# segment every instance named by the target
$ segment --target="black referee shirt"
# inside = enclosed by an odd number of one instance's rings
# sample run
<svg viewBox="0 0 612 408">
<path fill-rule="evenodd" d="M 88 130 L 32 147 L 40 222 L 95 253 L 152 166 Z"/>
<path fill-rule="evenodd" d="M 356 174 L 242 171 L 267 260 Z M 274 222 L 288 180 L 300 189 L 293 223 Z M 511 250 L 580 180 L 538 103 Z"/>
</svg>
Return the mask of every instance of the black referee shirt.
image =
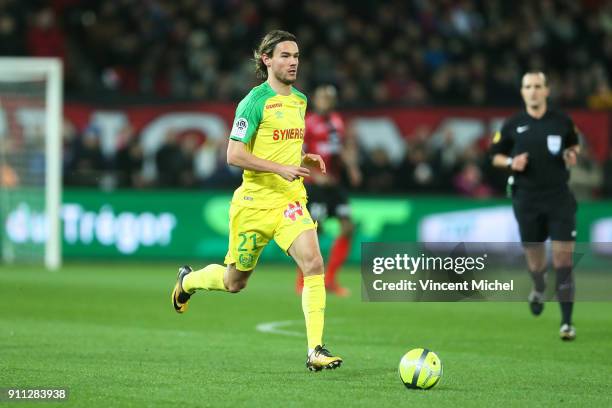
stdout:
<svg viewBox="0 0 612 408">
<path fill-rule="evenodd" d="M 579 143 L 577 131 L 570 117 L 559 111 L 548 109 L 540 119 L 533 118 L 525 111 L 516 114 L 505 121 L 500 131 L 495 134 L 490 151 L 492 157 L 496 154 L 502 154 L 513 157 L 524 152 L 528 152 L 528 161 L 524 172 L 514 172 L 514 183 L 517 189 L 522 191 L 539 192 L 565 189 L 570 175 L 563 159 L 563 150 Z"/>
</svg>

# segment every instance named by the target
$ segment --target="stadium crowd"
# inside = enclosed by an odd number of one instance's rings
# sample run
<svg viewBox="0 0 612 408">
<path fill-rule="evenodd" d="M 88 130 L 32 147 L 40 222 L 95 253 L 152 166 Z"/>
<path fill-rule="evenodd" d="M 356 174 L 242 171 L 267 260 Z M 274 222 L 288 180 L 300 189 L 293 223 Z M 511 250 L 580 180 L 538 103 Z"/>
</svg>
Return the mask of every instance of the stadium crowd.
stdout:
<svg viewBox="0 0 612 408">
<path fill-rule="evenodd" d="M 103 0 L 95 1 L 73 0 L 0 0 L 0 55 L 59 56 L 65 60 L 68 95 L 145 95 L 163 98 L 233 101 L 240 99 L 253 85 L 252 65 L 248 63 L 253 47 L 263 33 L 274 27 L 285 27 L 298 36 L 303 57 L 298 87 L 308 90 L 320 83 L 333 83 L 339 87 L 342 106 L 378 104 L 441 105 L 503 105 L 520 103 L 515 89 L 521 74 L 527 69 L 544 69 L 548 74 L 553 91 L 552 100 L 566 106 L 612 107 L 609 74 L 612 70 L 612 0 L 554 0 L 509 2 L 500 0 L 331 1 L 238 0 L 228 1 L 200 0 Z"/>
<path fill-rule="evenodd" d="M 79 136 L 76 129 L 66 121 L 64 128 L 64 180 L 67 185 L 107 189 L 124 188 L 182 188 L 187 189 L 206 188 L 232 189 L 240 184 L 241 174 L 237 169 L 228 168 L 226 164 L 226 141 L 202 140 L 198 134 L 169 131 L 163 143 L 152 159 L 156 167 L 155 177 L 146 174 L 144 163 L 146 158 L 138 137 L 129 126 L 122 130 L 115 155 L 103 154 L 96 128 L 88 128 Z M 429 127 L 418 127 L 408 140 L 403 159 L 395 164 L 384 149 L 376 149 L 369 151 L 360 148 L 359 163 L 362 180 L 358 186 L 351 185 L 347 174 L 343 174 L 344 184 L 355 192 L 383 194 L 417 193 L 430 194 L 454 194 L 477 198 L 484 198 L 505 193 L 507 172 L 492 169 L 487 151 L 489 138 L 483 138 L 460 150 L 453 148 L 453 134 L 447 134 L 443 144 L 433 145 Z M 612 198 L 612 152 L 606 161 L 600 163 L 592 158 L 589 149 L 586 145 L 577 166 L 572 169 L 570 185 L 578 199 Z"/>
<path fill-rule="evenodd" d="M 250 58 L 255 43 L 271 28 L 284 27 L 298 35 L 302 55 L 298 87 L 307 92 L 323 82 L 337 85 L 341 108 L 377 106 L 522 106 L 517 87 L 525 69 L 541 69 L 547 71 L 553 105 L 612 109 L 610 74 L 612 70 L 612 0 L 554 0 L 509 2 L 501 0 L 378 1 L 188 0 L 48 0 L 0 0 L 0 55 L 58 56 L 64 60 L 67 100 L 171 101 L 184 100 L 236 102 L 256 83 Z M 195 137 L 169 134 L 155 156 L 156 178 L 143 173 L 144 152 L 133 129 L 125 128 L 115 154 L 103 154 L 95 127 L 81 133 L 67 122 L 64 128 L 64 172 L 66 184 L 107 188 L 128 187 L 214 187 L 233 188 L 239 183 L 239 175 L 225 166 L 225 143 L 202 142 Z M 363 180 L 357 191 L 386 192 L 456 193 L 477 198 L 504 192 L 505 174 L 491 171 L 484 140 L 459 151 L 428 143 L 432 131 L 423 127 L 410 139 L 404 158 L 398 163 L 391 161 L 384 149 L 361 153 L 360 163 Z M 588 149 L 571 177 L 580 198 L 595 196 L 612 197 L 612 155 L 603 165 L 589 159 Z M 13 177 L 9 169 L 1 170 L 5 181 Z"/>
</svg>

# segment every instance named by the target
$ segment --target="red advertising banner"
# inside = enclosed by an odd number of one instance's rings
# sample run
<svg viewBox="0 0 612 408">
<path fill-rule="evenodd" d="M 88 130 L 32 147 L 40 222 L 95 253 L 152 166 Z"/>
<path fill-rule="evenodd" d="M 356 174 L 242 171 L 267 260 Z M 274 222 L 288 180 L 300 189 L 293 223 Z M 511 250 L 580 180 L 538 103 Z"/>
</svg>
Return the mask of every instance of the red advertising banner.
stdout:
<svg viewBox="0 0 612 408">
<path fill-rule="evenodd" d="M 419 127 L 426 126 L 435 131 L 446 124 L 459 123 L 463 121 L 481 121 L 485 132 L 480 136 L 487 136 L 491 135 L 500 128 L 502 120 L 514 114 L 516 110 L 507 109 L 449 108 L 394 108 L 392 109 L 378 109 L 351 111 L 346 113 L 346 118 L 371 117 L 386 117 L 394 121 L 403 136 L 409 138 L 416 133 Z M 590 146 L 597 160 L 604 161 L 608 153 L 612 128 L 611 115 L 606 112 L 596 112 L 584 110 L 568 110 L 567 112 L 586 139 L 586 143 Z"/>
<path fill-rule="evenodd" d="M 177 131 L 188 129 L 196 130 L 214 139 L 225 137 L 230 128 L 234 113 L 235 105 L 231 104 L 188 103 L 180 104 L 123 106 L 108 108 L 78 103 L 67 103 L 64 109 L 66 118 L 81 131 L 90 126 L 96 126 L 107 146 L 117 139 L 117 133 L 126 126 L 132 127 L 136 133 L 145 138 L 152 149 L 163 139 L 163 134 L 171 129 Z M 489 136 L 500 128 L 502 120 L 516 112 L 510 109 L 448 108 L 376 108 L 372 109 L 342 111 L 348 123 L 354 123 L 364 132 L 370 132 L 366 139 L 373 139 L 372 132 L 380 137 L 380 132 L 387 132 L 386 136 L 408 140 L 424 131 L 432 137 L 445 132 L 452 132 L 457 139 L 468 138 L 473 141 Z M 603 112 L 594 112 L 583 110 L 569 110 L 568 112 L 584 136 L 596 159 L 600 161 L 605 159 L 609 151 L 611 124 L 610 114 Z"/>
</svg>

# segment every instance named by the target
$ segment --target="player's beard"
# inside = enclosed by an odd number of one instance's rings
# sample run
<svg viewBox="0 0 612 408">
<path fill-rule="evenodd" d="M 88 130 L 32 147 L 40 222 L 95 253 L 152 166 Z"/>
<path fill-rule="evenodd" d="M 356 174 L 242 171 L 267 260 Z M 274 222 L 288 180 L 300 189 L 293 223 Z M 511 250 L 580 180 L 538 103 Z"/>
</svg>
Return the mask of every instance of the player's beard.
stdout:
<svg viewBox="0 0 612 408">
<path fill-rule="evenodd" d="M 280 82 L 286 85 L 291 85 L 295 83 L 297 78 L 297 74 L 296 76 L 296 79 L 289 79 L 288 77 L 288 73 L 283 76 L 281 72 L 281 74 L 274 73 L 275 78 Z"/>
</svg>

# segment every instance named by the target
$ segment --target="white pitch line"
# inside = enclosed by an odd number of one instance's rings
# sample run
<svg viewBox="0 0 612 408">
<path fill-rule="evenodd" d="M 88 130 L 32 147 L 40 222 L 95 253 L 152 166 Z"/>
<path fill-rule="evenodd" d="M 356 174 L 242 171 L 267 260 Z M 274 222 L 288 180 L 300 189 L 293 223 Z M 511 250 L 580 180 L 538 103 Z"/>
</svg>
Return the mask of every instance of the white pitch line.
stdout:
<svg viewBox="0 0 612 408">
<path fill-rule="evenodd" d="M 288 320 L 286 321 L 266 322 L 258 324 L 255 329 L 260 332 L 276 334 L 288 336 L 301 337 L 305 336 L 304 331 L 300 332 L 293 331 L 281 329 L 281 327 L 284 327 L 299 323 L 299 324 L 303 324 L 303 320 Z"/>
</svg>

